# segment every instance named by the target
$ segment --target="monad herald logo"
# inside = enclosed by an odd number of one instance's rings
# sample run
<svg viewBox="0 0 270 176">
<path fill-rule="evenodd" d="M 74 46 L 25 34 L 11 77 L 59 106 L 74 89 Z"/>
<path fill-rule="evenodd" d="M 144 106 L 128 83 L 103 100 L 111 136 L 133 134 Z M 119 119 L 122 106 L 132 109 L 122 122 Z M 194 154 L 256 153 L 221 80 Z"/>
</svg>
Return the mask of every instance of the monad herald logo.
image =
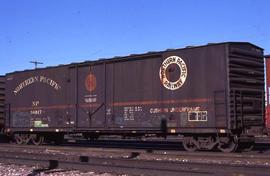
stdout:
<svg viewBox="0 0 270 176">
<path fill-rule="evenodd" d="M 170 90 L 176 90 L 183 86 L 186 80 L 187 76 L 187 66 L 183 59 L 181 57 L 177 56 L 169 56 L 171 57 L 167 57 L 162 63 L 160 67 L 159 76 L 160 74 L 160 80 L 164 87 Z M 178 79 L 175 81 L 170 80 L 168 74 L 168 68 L 172 65 L 177 65 L 175 66 L 179 67 L 179 71 L 178 75 L 179 75 Z"/>
<path fill-rule="evenodd" d="M 30 78 L 26 79 L 22 82 L 15 88 L 13 92 L 14 92 L 15 96 L 16 95 L 25 88 L 34 83 L 42 83 L 46 84 L 50 86 L 57 91 L 58 91 L 62 88 L 61 87 L 57 82 L 50 78 L 43 76 L 35 76 L 31 77 L 28 77 Z"/>
</svg>

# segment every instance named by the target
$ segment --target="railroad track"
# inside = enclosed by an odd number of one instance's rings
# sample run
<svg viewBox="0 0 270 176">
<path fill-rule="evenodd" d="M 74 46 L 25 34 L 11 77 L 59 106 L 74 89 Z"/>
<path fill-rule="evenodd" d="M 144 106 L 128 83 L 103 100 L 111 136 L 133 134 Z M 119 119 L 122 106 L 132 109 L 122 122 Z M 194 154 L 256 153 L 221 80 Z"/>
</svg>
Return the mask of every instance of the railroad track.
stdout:
<svg viewBox="0 0 270 176">
<path fill-rule="evenodd" d="M 146 145 L 139 146 L 129 145 L 122 146 L 123 142 L 119 143 L 116 142 L 112 144 L 106 140 L 106 143 L 101 143 L 92 145 L 91 143 L 77 144 L 79 143 L 69 144 L 63 144 L 58 146 L 52 145 L 44 145 L 40 146 L 30 145 L 18 145 L 14 144 L 0 143 L 0 150 L 10 150 L 10 148 L 16 151 L 26 150 L 30 150 L 33 152 L 39 152 L 37 151 L 43 152 L 46 150 L 50 151 L 54 151 L 70 153 L 86 153 L 90 152 L 101 153 L 114 153 L 118 155 L 119 153 L 128 154 L 132 152 L 143 153 L 151 153 L 152 156 L 176 156 L 181 157 L 179 156 L 196 157 L 204 157 L 213 158 L 217 157 L 228 158 L 246 158 L 257 159 L 255 158 L 262 159 L 270 159 L 270 145 L 266 146 L 263 144 L 259 144 L 255 146 L 255 150 L 249 152 L 237 153 L 207 152 L 209 151 L 186 152 L 184 149 L 174 148 L 175 145 L 179 146 L 181 144 L 168 144 L 156 145 L 156 143 L 149 143 Z"/>
<path fill-rule="evenodd" d="M 241 165 L 219 164 L 200 163 L 184 162 L 177 161 L 159 160 L 148 160 L 136 159 L 136 157 L 118 158 L 103 157 L 71 156 L 67 157 L 62 155 L 56 154 L 58 155 L 39 154 L 39 155 L 28 153 L 5 152 L 0 154 L 0 161 L 7 163 L 30 165 L 39 165 L 40 169 L 37 170 L 40 172 L 56 168 L 69 169 L 69 170 L 73 169 L 85 171 L 105 172 L 121 174 L 140 175 L 142 174 L 147 175 L 179 175 L 180 173 L 186 175 L 231 175 L 237 174 L 254 175 L 269 175 L 270 169 L 268 166 Z M 36 169 L 33 173 L 37 173 Z"/>
<path fill-rule="evenodd" d="M 179 175 L 179 173 L 186 175 L 231 175 L 235 174 L 256 175 L 269 175 L 270 171 L 270 156 L 259 154 L 255 155 L 246 153 L 242 154 L 232 153 L 228 154 L 211 152 L 199 152 L 191 153 L 180 151 L 181 152 L 169 151 L 153 151 L 151 152 L 143 150 L 119 149 L 84 148 L 86 147 L 53 146 L 22 146 L 6 144 L 0 144 L 0 161 L 7 163 L 23 164 L 30 165 L 39 165 L 39 172 L 44 171 L 58 167 L 62 169 L 73 169 L 85 171 L 106 172 L 121 174 L 140 175 L 140 174 L 149 175 Z"/>
</svg>

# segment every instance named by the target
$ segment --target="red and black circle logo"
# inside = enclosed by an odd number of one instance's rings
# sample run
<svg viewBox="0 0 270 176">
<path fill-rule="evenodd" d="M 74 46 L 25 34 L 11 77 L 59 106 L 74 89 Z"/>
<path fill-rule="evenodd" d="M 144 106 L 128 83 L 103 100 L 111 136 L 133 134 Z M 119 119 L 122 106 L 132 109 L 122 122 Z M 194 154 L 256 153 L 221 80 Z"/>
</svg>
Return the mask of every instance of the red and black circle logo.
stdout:
<svg viewBox="0 0 270 176">
<path fill-rule="evenodd" d="M 85 85 L 86 89 L 90 92 L 94 91 L 96 88 L 96 79 L 95 74 L 94 76 L 91 72 L 90 74 L 88 74 L 85 80 Z"/>
</svg>

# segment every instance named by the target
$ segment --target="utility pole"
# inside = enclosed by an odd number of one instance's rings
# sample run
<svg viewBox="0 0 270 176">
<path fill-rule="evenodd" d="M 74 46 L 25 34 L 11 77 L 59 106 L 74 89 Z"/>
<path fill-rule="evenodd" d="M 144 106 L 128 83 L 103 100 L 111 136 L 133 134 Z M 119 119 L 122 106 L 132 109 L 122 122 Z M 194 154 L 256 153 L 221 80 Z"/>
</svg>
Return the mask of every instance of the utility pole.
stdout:
<svg viewBox="0 0 270 176">
<path fill-rule="evenodd" d="M 44 64 L 42 62 L 36 61 L 30 61 L 31 64 L 32 62 L 35 66 L 35 69 L 37 69 L 38 64 Z"/>
</svg>

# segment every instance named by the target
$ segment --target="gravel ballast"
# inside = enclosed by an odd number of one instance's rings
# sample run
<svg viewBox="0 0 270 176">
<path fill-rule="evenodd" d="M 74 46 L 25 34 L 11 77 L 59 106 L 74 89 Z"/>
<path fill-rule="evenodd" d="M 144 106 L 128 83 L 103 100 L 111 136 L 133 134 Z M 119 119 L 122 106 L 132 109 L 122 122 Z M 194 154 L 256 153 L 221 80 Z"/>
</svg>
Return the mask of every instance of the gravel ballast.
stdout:
<svg viewBox="0 0 270 176">
<path fill-rule="evenodd" d="M 8 164 L 0 163 L 0 176 L 32 176 L 36 175 L 43 176 L 119 176 L 115 174 L 105 173 L 86 172 L 83 172 L 77 171 L 75 170 L 71 170 L 67 171 L 67 170 L 58 169 L 40 172 L 36 171 L 40 168 L 36 167 L 33 167 L 21 165 Z"/>
</svg>

